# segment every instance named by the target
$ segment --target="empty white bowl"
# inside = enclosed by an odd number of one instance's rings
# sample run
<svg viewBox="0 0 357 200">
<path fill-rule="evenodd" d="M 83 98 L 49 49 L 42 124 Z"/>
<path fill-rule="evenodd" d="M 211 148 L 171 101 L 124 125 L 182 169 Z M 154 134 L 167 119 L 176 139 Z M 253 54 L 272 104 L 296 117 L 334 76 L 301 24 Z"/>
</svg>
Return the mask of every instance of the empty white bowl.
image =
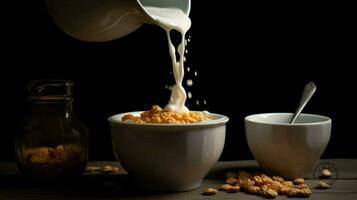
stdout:
<svg viewBox="0 0 357 200">
<path fill-rule="evenodd" d="M 204 177 L 220 157 L 224 146 L 227 117 L 222 115 L 214 114 L 209 114 L 214 119 L 197 123 L 187 124 L 137 124 L 120 120 L 125 114 L 132 114 L 137 117 L 142 112 L 132 112 L 112 116 L 108 119 L 111 126 L 112 142 L 114 151 L 117 158 L 124 168 L 133 179 L 135 183 L 146 190 L 167 191 L 185 191 L 195 189 L 199 187 Z"/>
<path fill-rule="evenodd" d="M 330 139 L 331 125 L 331 119 L 324 116 L 309 114 L 300 114 L 295 124 L 290 124 L 289 122 L 292 116 L 292 113 L 267 113 L 265 114 L 258 114 L 247 116 L 245 119 L 246 136 L 249 147 L 255 158 L 261 167 L 269 173 L 275 175 L 279 175 L 288 178 L 304 177 L 309 173 L 320 158 L 326 147 Z"/>
</svg>

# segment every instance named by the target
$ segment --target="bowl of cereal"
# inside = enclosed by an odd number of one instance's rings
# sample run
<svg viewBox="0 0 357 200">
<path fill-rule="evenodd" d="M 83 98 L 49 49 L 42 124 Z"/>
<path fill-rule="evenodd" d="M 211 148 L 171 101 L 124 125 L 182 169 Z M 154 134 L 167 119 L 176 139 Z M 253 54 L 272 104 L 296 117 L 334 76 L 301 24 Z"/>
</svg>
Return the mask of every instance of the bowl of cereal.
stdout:
<svg viewBox="0 0 357 200">
<path fill-rule="evenodd" d="M 300 114 L 295 123 L 291 124 L 292 113 L 266 113 L 264 114 L 258 114 L 247 116 L 245 119 L 245 124 L 246 136 L 249 148 L 260 166 L 269 173 L 282 176 L 288 178 L 306 177 L 310 173 L 324 151 L 330 139 L 331 125 L 331 119 L 325 116 L 310 114 Z"/>
<path fill-rule="evenodd" d="M 186 191 L 198 188 L 201 184 L 202 180 L 219 158 L 223 150 L 225 139 L 226 124 L 229 119 L 225 116 L 217 114 L 198 112 L 192 111 L 188 113 L 177 113 L 164 111 L 159 106 L 153 106 L 150 111 L 125 113 L 112 116 L 108 119 L 111 126 L 111 132 L 113 148 L 116 157 L 123 167 L 138 185 L 142 188 L 148 190 L 176 192 L 177 191 Z"/>
</svg>

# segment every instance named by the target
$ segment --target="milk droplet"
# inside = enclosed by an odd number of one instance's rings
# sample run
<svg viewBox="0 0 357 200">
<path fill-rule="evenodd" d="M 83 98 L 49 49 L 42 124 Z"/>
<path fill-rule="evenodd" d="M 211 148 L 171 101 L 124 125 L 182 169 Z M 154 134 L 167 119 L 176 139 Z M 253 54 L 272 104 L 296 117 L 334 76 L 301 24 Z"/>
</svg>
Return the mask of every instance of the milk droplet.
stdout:
<svg viewBox="0 0 357 200">
<path fill-rule="evenodd" d="M 187 67 L 187 72 L 190 72 L 190 67 Z"/>
<path fill-rule="evenodd" d="M 194 74 L 194 76 L 197 76 L 197 71 L 195 71 Z"/>
<path fill-rule="evenodd" d="M 190 42 L 190 35 L 187 41 Z"/>
<path fill-rule="evenodd" d="M 171 74 L 169 75 L 172 75 L 172 71 L 168 72 Z"/>
<path fill-rule="evenodd" d="M 204 105 L 208 104 L 207 103 L 206 100 L 203 101 Z"/>
<path fill-rule="evenodd" d="M 199 105 L 199 101 L 197 99 L 196 101 L 196 105 Z"/>
<path fill-rule="evenodd" d="M 186 61 L 186 57 L 184 55 L 183 59 L 185 63 Z"/>
<path fill-rule="evenodd" d="M 188 52 L 187 48 L 185 51 L 186 55 Z"/>
<path fill-rule="evenodd" d="M 188 98 L 191 99 L 192 97 L 192 93 L 190 92 L 188 92 Z"/>
<path fill-rule="evenodd" d="M 193 81 L 190 79 L 189 78 L 186 82 L 187 86 L 192 86 L 193 85 Z"/>
</svg>

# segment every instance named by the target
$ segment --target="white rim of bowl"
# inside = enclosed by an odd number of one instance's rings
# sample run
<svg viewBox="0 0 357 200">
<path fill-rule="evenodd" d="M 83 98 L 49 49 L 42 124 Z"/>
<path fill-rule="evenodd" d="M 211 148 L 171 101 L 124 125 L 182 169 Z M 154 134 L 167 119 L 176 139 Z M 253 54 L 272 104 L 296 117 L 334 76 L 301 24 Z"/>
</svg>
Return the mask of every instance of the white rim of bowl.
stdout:
<svg viewBox="0 0 357 200">
<path fill-rule="evenodd" d="M 136 111 L 132 112 L 128 112 L 114 115 L 108 118 L 108 121 L 112 124 L 118 124 L 140 126 L 150 126 L 155 127 L 164 126 L 168 126 L 172 127 L 173 126 L 177 127 L 192 126 L 202 126 L 213 125 L 224 124 L 228 122 L 230 120 L 227 116 L 219 114 L 213 113 L 203 113 L 203 114 L 211 116 L 212 116 L 216 119 L 208 120 L 206 120 L 195 123 L 180 124 L 172 123 L 173 124 L 165 123 L 145 123 L 143 124 L 135 123 L 128 121 L 121 121 L 121 119 L 124 115 L 131 114 L 135 116 L 141 115 L 140 114 L 145 111 Z M 203 112 L 197 111 L 189 111 L 192 112 L 201 113 Z"/>
<path fill-rule="evenodd" d="M 296 123 L 292 124 L 288 123 L 267 122 L 257 121 L 250 118 L 266 115 L 293 115 L 293 113 L 261 113 L 257 114 L 253 114 L 248 116 L 246 116 L 244 120 L 249 122 L 263 124 L 272 125 L 291 126 L 300 126 L 325 124 L 331 123 L 332 119 L 326 116 L 314 114 L 305 113 L 301 113 L 300 115 L 317 117 L 322 119 L 322 120 L 318 122 L 300 123 Z"/>
</svg>

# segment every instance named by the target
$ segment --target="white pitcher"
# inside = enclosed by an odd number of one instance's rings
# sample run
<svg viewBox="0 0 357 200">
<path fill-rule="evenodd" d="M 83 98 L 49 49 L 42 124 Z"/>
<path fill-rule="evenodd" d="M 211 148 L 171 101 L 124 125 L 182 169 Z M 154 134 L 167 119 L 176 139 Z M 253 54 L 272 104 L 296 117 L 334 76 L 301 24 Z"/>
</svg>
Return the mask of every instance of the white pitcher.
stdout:
<svg viewBox="0 0 357 200">
<path fill-rule="evenodd" d="M 94 42 L 101 42 L 113 40 L 124 36 L 134 31 L 145 23 L 152 24 L 156 24 L 155 19 L 151 17 L 145 8 L 146 6 L 165 8 L 170 7 L 175 7 L 183 10 L 184 13 L 189 14 L 191 4 L 190 0 L 46 0 L 49 13 L 57 25 L 66 33 L 80 40 Z"/>
</svg>

